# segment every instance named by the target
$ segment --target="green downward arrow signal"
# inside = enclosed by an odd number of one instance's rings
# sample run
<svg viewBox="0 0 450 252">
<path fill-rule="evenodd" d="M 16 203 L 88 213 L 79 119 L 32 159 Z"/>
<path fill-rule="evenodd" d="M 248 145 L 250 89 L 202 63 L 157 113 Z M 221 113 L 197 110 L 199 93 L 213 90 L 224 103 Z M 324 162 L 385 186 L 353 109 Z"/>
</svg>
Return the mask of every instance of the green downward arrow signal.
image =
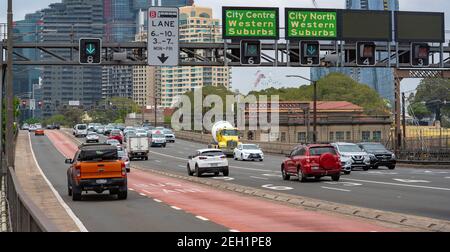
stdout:
<svg viewBox="0 0 450 252">
<path fill-rule="evenodd" d="M 310 56 L 311 56 L 315 54 L 316 53 L 316 49 L 312 44 L 310 47 L 309 45 L 307 51 L 309 55 Z"/>
<path fill-rule="evenodd" d="M 89 54 L 94 54 L 96 50 L 95 46 L 93 46 L 95 45 L 91 43 L 89 44 L 88 45 L 86 49 L 86 52 Z"/>
</svg>

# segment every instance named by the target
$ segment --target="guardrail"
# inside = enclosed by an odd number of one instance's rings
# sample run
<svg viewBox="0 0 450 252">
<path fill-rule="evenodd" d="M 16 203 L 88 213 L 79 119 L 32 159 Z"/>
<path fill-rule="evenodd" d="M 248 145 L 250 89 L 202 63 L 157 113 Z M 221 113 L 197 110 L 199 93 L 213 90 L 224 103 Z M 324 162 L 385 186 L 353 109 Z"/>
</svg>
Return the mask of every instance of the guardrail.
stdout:
<svg viewBox="0 0 450 252">
<path fill-rule="evenodd" d="M 6 191 L 8 202 L 8 206 L 11 229 L 14 232 L 55 232 L 60 231 L 57 227 L 31 199 L 23 190 L 18 182 L 15 171 L 12 167 L 8 167 L 8 171 L 6 177 Z"/>
</svg>

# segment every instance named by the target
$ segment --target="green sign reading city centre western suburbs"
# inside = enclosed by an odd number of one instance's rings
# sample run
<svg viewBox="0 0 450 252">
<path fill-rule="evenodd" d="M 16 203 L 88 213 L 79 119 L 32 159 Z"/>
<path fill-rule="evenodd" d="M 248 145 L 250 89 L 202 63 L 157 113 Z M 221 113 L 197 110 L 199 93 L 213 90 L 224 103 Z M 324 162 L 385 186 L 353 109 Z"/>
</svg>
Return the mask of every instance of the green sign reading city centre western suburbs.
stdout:
<svg viewBox="0 0 450 252">
<path fill-rule="evenodd" d="M 223 16 L 222 20 L 223 24 L 223 39 L 240 39 L 244 38 L 263 39 L 279 39 L 279 12 L 278 8 L 263 8 L 241 7 L 223 7 Z"/>
<path fill-rule="evenodd" d="M 289 8 L 285 10 L 285 16 L 286 38 L 291 39 L 314 39 L 333 40 L 338 39 L 338 14 L 337 10 L 322 10 L 300 9 L 291 9 Z"/>
</svg>

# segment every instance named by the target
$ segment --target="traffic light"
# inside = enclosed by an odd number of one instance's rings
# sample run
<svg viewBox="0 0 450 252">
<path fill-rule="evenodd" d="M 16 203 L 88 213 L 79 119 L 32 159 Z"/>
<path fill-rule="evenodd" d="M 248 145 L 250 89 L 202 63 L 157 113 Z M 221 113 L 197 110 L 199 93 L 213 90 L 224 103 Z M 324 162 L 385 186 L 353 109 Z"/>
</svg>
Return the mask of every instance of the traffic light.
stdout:
<svg viewBox="0 0 450 252">
<path fill-rule="evenodd" d="M 41 110 L 43 106 L 43 102 L 42 101 L 38 101 L 38 106 Z"/>
<path fill-rule="evenodd" d="M 376 63 L 376 47 L 375 43 L 371 42 L 357 42 L 356 45 L 357 45 L 356 52 L 356 64 L 359 66 L 374 66 Z"/>
<path fill-rule="evenodd" d="M 240 59 L 241 65 L 260 65 L 261 63 L 261 42 L 258 40 L 242 40 L 240 43 Z"/>
<path fill-rule="evenodd" d="M 101 57 L 102 41 L 101 39 L 93 38 L 81 38 L 79 41 L 79 60 L 80 64 L 100 64 L 101 62 Z"/>
<path fill-rule="evenodd" d="M 430 46 L 426 43 L 411 43 L 411 65 L 414 67 L 425 67 L 429 66 L 429 64 Z"/>
<path fill-rule="evenodd" d="M 21 102 L 22 106 L 22 108 L 26 108 L 27 104 L 27 101 L 26 100 L 22 100 L 22 104 Z"/>
<path fill-rule="evenodd" d="M 318 41 L 300 41 L 300 65 L 307 66 L 316 66 L 320 65 L 320 45 Z"/>
</svg>

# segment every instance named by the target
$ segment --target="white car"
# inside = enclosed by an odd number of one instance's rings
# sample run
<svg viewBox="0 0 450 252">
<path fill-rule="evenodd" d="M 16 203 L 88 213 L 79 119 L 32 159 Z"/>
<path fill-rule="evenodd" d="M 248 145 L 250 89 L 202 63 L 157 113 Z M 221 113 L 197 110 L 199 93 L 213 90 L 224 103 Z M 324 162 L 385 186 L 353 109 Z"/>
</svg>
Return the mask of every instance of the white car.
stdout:
<svg viewBox="0 0 450 252">
<path fill-rule="evenodd" d="M 136 135 L 136 136 L 141 137 L 146 137 L 147 135 L 147 131 L 143 129 L 139 129 L 135 131 Z"/>
<path fill-rule="evenodd" d="M 176 139 L 174 134 L 171 130 L 167 129 L 165 129 L 164 131 L 163 129 L 164 136 L 165 134 L 166 142 L 171 142 L 175 143 Z"/>
<path fill-rule="evenodd" d="M 88 143 L 90 142 L 94 142 L 98 143 L 99 141 L 99 135 L 97 133 L 93 132 L 89 132 L 86 136 L 86 142 Z"/>
<path fill-rule="evenodd" d="M 127 173 L 128 172 L 130 172 L 130 160 L 128 156 L 126 151 L 122 149 L 121 149 L 119 150 L 118 151 L 118 156 L 124 161 Z"/>
<path fill-rule="evenodd" d="M 352 143 L 347 143 L 340 142 L 336 143 L 331 143 L 335 148 L 339 154 L 344 171 L 345 174 L 350 174 L 352 169 L 357 168 L 361 168 L 366 171 L 370 168 L 370 159 L 369 154 L 365 152 L 357 145 Z"/>
<path fill-rule="evenodd" d="M 193 176 L 195 173 L 198 178 L 204 173 L 212 173 L 217 177 L 221 172 L 225 176 L 229 176 L 229 167 L 227 158 L 225 154 L 221 150 L 215 149 L 201 149 L 196 151 L 194 155 L 188 157 L 187 170 L 189 176 Z"/>
<path fill-rule="evenodd" d="M 78 124 L 74 126 L 73 131 L 73 135 L 76 137 L 85 137 L 88 133 L 88 128 L 87 124 Z"/>
<path fill-rule="evenodd" d="M 32 124 L 30 125 L 28 130 L 30 131 L 28 132 L 32 132 L 36 130 L 37 129 L 36 125 Z"/>
<path fill-rule="evenodd" d="M 150 133 L 152 134 L 149 134 L 149 140 L 151 147 L 156 147 L 154 146 L 161 147 L 166 147 L 166 140 L 165 135 L 161 132 L 163 131 L 157 130 L 155 130 Z"/>
<path fill-rule="evenodd" d="M 239 144 L 234 150 L 234 159 L 237 160 L 256 160 L 263 161 L 264 159 L 264 154 L 262 150 L 255 144 Z"/>
</svg>

